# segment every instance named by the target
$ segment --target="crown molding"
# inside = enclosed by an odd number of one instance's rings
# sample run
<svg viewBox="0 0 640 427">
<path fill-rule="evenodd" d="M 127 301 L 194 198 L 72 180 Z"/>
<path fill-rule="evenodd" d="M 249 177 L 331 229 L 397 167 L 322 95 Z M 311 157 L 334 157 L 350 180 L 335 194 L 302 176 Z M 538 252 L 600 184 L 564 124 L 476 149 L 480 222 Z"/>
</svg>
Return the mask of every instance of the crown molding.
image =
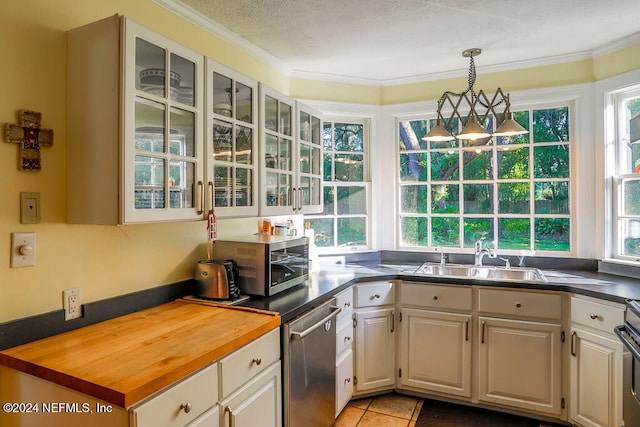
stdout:
<svg viewBox="0 0 640 427">
<path fill-rule="evenodd" d="M 430 73 L 390 79 L 371 79 L 340 75 L 293 70 L 279 59 L 215 22 L 199 12 L 175 0 L 152 0 L 152 1 L 247 53 L 275 68 L 287 77 L 310 80 L 377 87 L 395 86 L 462 77 L 468 75 L 468 67 L 444 72 Z M 500 64 L 485 66 L 476 66 L 477 71 L 484 74 L 516 70 L 591 59 L 613 52 L 640 42 L 640 32 L 631 35 L 591 50 L 519 61 L 507 62 Z"/>
<path fill-rule="evenodd" d="M 231 31 L 222 26 L 204 15 L 185 5 L 174 0 L 151 0 L 155 3 L 167 9 L 182 18 L 200 27 L 223 40 L 240 49 L 248 53 L 258 59 L 275 68 L 285 75 L 291 75 L 291 71 L 284 62 Z"/>
</svg>

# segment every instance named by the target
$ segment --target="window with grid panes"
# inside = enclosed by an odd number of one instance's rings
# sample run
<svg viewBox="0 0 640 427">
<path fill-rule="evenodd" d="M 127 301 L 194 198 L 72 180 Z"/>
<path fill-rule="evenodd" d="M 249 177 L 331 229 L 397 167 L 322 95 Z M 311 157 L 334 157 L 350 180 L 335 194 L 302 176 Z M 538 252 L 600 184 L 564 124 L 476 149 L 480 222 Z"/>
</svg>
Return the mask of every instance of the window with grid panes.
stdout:
<svg viewBox="0 0 640 427">
<path fill-rule="evenodd" d="M 615 99 L 616 117 L 616 168 L 613 181 L 614 189 L 614 197 L 618 203 L 613 203 L 612 240 L 613 257 L 640 262 L 640 87 L 636 87 L 617 94 Z"/>
<path fill-rule="evenodd" d="M 342 122 L 325 120 L 323 128 L 323 213 L 305 216 L 305 222 L 310 223 L 310 228 L 314 230 L 316 244 L 322 252 L 338 252 L 345 249 L 350 250 L 366 249 L 370 246 L 368 213 L 370 184 L 366 181 L 368 175 L 367 158 L 367 133 L 365 123 L 354 121 Z"/>
<path fill-rule="evenodd" d="M 485 246 L 508 250 L 571 252 L 571 188 L 570 149 L 571 143 L 569 106 L 558 107 L 515 111 L 513 117 L 530 133 L 513 137 L 494 137 L 474 141 L 458 140 L 443 142 L 426 142 L 421 139 L 435 124 L 435 120 L 399 120 L 397 125 L 399 148 L 399 248 L 439 246 L 455 248 L 473 248 L 476 241 L 485 237 Z M 493 132 L 496 126 L 494 118 L 490 116 L 484 126 L 489 132 Z M 460 123 L 453 121 L 454 132 L 459 132 Z"/>
</svg>

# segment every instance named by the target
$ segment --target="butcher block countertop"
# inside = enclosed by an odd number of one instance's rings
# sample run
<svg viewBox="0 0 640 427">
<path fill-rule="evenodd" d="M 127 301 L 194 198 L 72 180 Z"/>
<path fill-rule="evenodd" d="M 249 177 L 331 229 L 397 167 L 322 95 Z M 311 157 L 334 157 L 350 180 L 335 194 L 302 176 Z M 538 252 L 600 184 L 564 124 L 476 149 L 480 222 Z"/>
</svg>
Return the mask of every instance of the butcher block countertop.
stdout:
<svg viewBox="0 0 640 427">
<path fill-rule="evenodd" d="M 0 352 L 0 364 L 38 377 L 126 408 L 193 372 L 215 361 L 279 326 L 282 321 L 277 313 L 248 308 L 219 306 L 178 300 L 172 302 L 12 348 Z"/>
</svg>

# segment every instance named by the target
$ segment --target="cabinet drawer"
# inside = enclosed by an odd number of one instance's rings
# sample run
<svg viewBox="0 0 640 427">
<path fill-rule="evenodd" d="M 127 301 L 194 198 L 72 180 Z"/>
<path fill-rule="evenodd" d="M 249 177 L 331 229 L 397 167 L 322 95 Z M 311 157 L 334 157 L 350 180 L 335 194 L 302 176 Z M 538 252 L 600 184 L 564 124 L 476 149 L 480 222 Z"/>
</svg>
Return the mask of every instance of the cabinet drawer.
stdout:
<svg viewBox="0 0 640 427">
<path fill-rule="evenodd" d="M 353 323 L 351 319 L 345 319 L 344 321 L 337 324 L 336 335 L 336 354 L 338 358 L 346 349 L 351 347 L 353 340 Z"/>
<path fill-rule="evenodd" d="M 393 283 L 389 282 L 371 282 L 369 283 L 358 284 L 354 286 L 356 305 L 356 307 L 367 307 L 394 304 L 395 300 L 394 287 Z"/>
<path fill-rule="evenodd" d="M 337 315 L 336 320 L 339 324 L 343 319 L 352 318 L 353 302 L 353 290 L 354 289 L 350 288 L 343 291 L 335 296 L 336 302 L 337 307 L 342 308 L 341 312 Z"/>
<path fill-rule="evenodd" d="M 253 377 L 267 368 L 273 363 L 280 359 L 280 348 L 279 329 L 275 329 L 268 333 L 239 349 L 230 355 L 220 360 L 221 374 L 221 398 L 225 398 L 242 385 Z"/>
<path fill-rule="evenodd" d="M 562 298 L 560 294 L 552 294 L 532 292 L 500 290 L 492 289 L 479 289 L 478 300 L 478 308 L 481 313 L 487 313 L 514 316 L 554 319 L 561 319 L 562 311 Z"/>
<path fill-rule="evenodd" d="M 571 321 L 582 325 L 590 327 L 612 334 L 615 326 L 620 325 L 624 323 L 624 315 L 625 307 L 614 303 L 599 302 L 592 300 L 580 298 L 573 296 L 571 299 Z"/>
<path fill-rule="evenodd" d="M 472 310 L 472 288 L 465 286 L 447 286 L 416 283 L 402 283 L 402 306 L 417 306 L 427 308 L 466 311 Z"/>
<path fill-rule="evenodd" d="M 216 404 L 218 400 L 218 364 L 213 364 L 185 379 L 142 404 L 132 409 L 132 424 L 136 427 L 165 425 L 166 426 L 182 426 L 190 422 Z M 189 412 L 181 405 L 189 405 Z"/>
</svg>

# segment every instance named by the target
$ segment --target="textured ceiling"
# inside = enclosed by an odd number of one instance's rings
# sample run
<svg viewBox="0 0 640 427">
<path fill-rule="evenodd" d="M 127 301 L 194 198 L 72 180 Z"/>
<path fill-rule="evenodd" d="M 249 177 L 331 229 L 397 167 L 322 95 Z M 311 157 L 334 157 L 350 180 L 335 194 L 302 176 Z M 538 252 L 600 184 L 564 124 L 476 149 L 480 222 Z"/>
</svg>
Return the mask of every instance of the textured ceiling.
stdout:
<svg viewBox="0 0 640 427">
<path fill-rule="evenodd" d="M 478 69 L 489 66 L 508 68 L 546 62 L 561 62 L 555 57 L 571 55 L 588 57 L 594 50 L 626 38 L 634 42 L 640 41 L 640 0 L 331 0 L 174 0 L 203 15 L 274 57 L 292 74 L 311 73 L 321 78 L 355 78 L 382 82 L 463 70 L 468 67 L 468 59 L 461 57 L 462 50 L 476 46 L 484 51 L 475 60 Z"/>
</svg>

